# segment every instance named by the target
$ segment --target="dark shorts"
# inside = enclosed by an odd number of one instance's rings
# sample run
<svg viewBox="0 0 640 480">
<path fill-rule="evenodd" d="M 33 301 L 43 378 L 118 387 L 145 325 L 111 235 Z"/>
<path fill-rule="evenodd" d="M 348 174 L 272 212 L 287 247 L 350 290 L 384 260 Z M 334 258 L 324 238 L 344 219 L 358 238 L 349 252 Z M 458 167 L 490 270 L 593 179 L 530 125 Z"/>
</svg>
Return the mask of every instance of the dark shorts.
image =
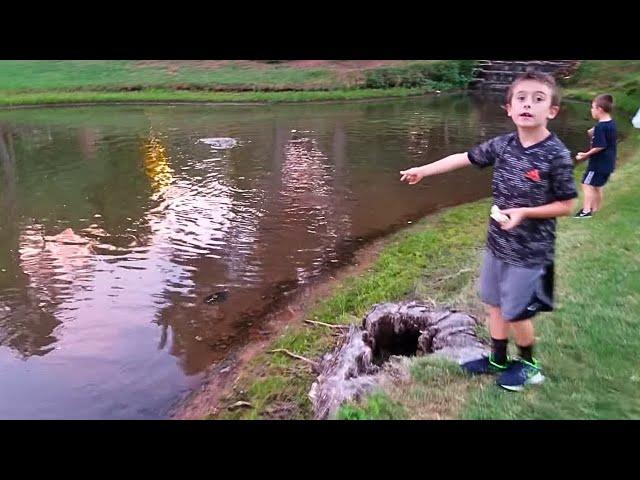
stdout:
<svg viewBox="0 0 640 480">
<path fill-rule="evenodd" d="M 553 280 L 554 276 L 553 263 L 543 266 L 532 268 L 521 267 L 509 264 L 495 257 L 491 251 L 486 249 L 481 269 L 479 289 L 480 297 L 485 304 L 500 307 L 502 316 L 505 321 L 525 320 L 531 318 L 539 312 L 549 311 L 553 310 Z"/>
<path fill-rule="evenodd" d="M 607 182 L 611 174 L 602 173 L 587 169 L 584 174 L 582 180 L 582 184 L 589 185 L 595 187 L 600 187 L 604 186 Z"/>
</svg>

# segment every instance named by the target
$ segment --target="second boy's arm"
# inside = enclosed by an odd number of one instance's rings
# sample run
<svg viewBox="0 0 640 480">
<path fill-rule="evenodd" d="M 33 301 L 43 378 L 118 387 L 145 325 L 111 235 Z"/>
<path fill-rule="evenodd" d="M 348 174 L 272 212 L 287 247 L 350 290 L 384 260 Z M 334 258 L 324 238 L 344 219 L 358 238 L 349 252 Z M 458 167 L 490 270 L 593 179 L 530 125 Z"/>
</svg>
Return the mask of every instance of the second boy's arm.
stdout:
<svg viewBox="0 0 640 480">
<path fill-rule="evenodd" d="M 595 147 L 588 150 L 590 151 L 584 152 L 579 152 L 576 156 L 576 160 L 581 161 L 586 159 L 590 157 L 603 150 L 605 149 L 601 147 Z"/>
<path fill-rule="evenodd" d="M 603 150 L 607 147 L 607 141 L 604 132 L 603 127 L 599 124 L 593 127 L 592 140 L 592 148 L 586 152 L 579 152 L 576 156 L 576 160 L 581 161 L 585 160 Z"/>
</svg>

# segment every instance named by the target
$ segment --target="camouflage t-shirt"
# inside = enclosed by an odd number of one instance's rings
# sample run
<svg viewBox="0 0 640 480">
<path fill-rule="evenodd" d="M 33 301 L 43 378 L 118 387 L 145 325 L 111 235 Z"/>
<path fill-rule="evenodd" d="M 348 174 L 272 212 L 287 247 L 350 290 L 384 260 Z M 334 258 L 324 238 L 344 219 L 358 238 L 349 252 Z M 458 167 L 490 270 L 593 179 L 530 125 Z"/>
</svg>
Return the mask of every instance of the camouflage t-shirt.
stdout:
<svg viewBox="0 0 640 480">
<path fill-rule="evenodd" d="M 492 190 L 494 204 L 501 209 L 524 207 L 536 207 L 556 201 L 576 198 L 577 194 L 573 174 L 573 165 L 570 153 L 563 143 L 552 133 L 544 140 L 526 148 L 521 145 L 517 133 L 515 132 L 496 137 L 467 151 L 471 163 L 481 168 L 493 166 Z M 490 218 L 487 240 L 487 245 L 496 257 L 510 264 L 529 268 L 548 264 L 553 261 L 555 238 L 555 219 L 525 219 L 520 225 L 509 231 L 501 229 L 499 223 Z"/>
</svg>

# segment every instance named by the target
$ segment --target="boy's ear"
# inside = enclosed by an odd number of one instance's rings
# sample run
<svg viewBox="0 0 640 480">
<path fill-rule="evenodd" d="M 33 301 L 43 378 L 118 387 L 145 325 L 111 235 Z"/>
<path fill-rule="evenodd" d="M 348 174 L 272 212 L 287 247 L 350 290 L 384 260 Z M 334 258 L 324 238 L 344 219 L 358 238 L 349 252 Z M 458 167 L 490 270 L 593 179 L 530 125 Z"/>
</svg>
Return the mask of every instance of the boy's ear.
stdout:
<svg viewBox="0 0 640 480">
<path fill-rule="evenodd" d="M 506 110 L 508 116 L 511 117 L 511 105 L 512 104 L 508 103 L 502 107 Z"/>
<path fill-rule="evenodd" d="M 548 118 L 549 119 L 554 119 L 557 115 L 559 111 L 560 107 L 558 106 L 551 106 L 549 111 Z"/>
</svg>

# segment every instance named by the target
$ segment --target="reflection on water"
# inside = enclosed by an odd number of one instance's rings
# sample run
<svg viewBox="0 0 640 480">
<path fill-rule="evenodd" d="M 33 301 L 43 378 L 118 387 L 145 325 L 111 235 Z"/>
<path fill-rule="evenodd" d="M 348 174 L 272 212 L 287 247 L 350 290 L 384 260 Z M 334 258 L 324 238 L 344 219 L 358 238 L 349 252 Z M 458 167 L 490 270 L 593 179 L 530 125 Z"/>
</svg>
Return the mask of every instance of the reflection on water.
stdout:
<svg viewBox="0 0 640 480">
<path fill-rule="evenodd" d="M 144 147 L 144 165 L 145 173 L 150 181 L 151 188 L 154 192 L 152 198 L 154 199 L 160 196 L 172 182 L 174 173 L 169 163 L 165 148 L 158 137 L 151 133 L 149 138 Z"/>
<path fill-rule="evenodd" d="M 359 245 L 436 209 L 488 196 L 490 172 L 469 169 L 430 179 L 411 189 L 399 182 L 399 169 L 432 161 L 512 128 L 496 102 L 458 96 L 359 103 L 247 107 L 168 106 L 67 108 L 0 112 L 0 385 L 0 418 L 159 418 L 179 395 L 198 384 L 201 372 L 214 362 L 225 357 L 271 309 L 298 288 L 346 262 Z M 569 105 L 554 123 L 554 129 L 573 151 L 584 147 L 590 121 L 583 105 Z"/>
</svg>

